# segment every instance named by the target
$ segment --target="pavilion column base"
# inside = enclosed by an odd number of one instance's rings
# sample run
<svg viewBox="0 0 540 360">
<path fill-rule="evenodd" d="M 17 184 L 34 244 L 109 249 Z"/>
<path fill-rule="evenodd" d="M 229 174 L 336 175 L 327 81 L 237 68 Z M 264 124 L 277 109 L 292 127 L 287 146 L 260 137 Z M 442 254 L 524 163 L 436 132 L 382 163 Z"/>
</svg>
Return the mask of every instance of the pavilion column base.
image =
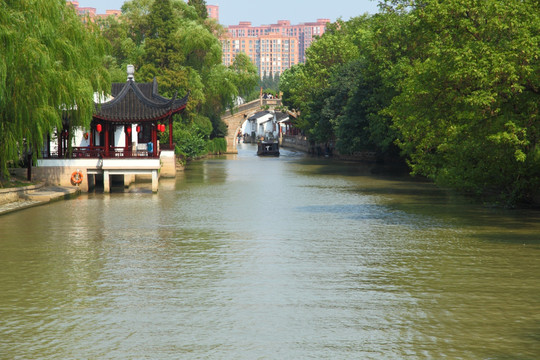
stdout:
<svg viewBox="0 0 540 360">
<path fill-rule="evenodd" d="M 152 173 L 152 192 L 156 193 L 158 190 L 158 172 L 157 170 L 153 170 Z"/>
<path fill-rule="evenodd" d="M 104 193 L 110 193 L 110 187 L 111 189 L 110 182 L 110 176 L 109 171 L 105 170 L 103 173 L 103 183 Z"/>
</svg>

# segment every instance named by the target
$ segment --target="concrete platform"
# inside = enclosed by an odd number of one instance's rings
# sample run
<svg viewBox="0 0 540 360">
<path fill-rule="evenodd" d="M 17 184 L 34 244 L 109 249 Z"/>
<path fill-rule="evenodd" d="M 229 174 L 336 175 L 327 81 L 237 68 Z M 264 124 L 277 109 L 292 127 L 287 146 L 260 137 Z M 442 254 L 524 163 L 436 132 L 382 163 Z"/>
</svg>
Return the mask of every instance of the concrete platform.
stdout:
<svg viewBox="0 0 540 360">
<path fill-rule="evenodd" d="M 0 215 L 1 215 L 28 208 L 49 203 L 53 201 L 68 199 L 78 196 L 81 192 L 80 188 L 53 186 L 44 186 L 36 188 L 22 191 L 14 187 L 13 192 L 17 193 L 17 199 L 0 205 Z M 9 191 L 11 189 L 1 189 L 5 192 Z"/>
</svg>

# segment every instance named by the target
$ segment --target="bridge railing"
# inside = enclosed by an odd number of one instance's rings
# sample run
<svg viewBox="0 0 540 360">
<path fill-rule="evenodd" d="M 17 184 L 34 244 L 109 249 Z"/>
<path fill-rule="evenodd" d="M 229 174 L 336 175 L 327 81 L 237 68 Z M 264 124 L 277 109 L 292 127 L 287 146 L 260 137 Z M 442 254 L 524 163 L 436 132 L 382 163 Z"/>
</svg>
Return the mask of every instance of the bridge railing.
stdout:
<svg viewBox="0 0 540 360">
<path fill-rule="evenodd" d="M 264 107 L 265 106 L 274 107 L 281 106 L 281 99 L 274 98 L 272 99 L 262 99 L 261 105 Z"/>
<path fill-rule="evenodd" d="M 225 112 L 222 116 L 222 118 L 231 116 L 237 113 L 251 110 L 256 109 L 261 107 L 261 102 L 259 98 L 248 103 L 243 104 L 233 109 L 232 114 L 230 109 Z"/>
<path fill-rule="evenodd" d="M 257 109 L 261 109 L 266 106 L 272 108 L 276 107 L 281 106 L 281 99 L 264 99 L 260 98 L 247 103 L 243 104 L 233 109 L 232 114 L 230 110 L 228 110 L 223 114 L 222 118 L 228 117 L 240 112 L 244 112 L 253 110 Z"/>
</svg>

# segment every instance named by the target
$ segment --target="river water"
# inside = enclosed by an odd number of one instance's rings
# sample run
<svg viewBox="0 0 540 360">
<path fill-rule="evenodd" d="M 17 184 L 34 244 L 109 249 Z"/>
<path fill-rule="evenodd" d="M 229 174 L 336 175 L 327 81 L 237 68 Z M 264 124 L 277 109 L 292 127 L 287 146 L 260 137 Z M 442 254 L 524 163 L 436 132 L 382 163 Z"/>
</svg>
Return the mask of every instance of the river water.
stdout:
<svg viewBox="0 0 540 360">
<path fill-rule="evenodd" d="M 251 145 L 241 145 L 239 155 L 195 161 L 174 180 L 161 179 L 158 194 L 150 193 L 150 184 L 111 194 L 90 194 L 0 217 L 0 359 L 510 359 L 540 359 L 540 214 L 536 211 L 511 211 L 485 207 L 405 176 L 392 175 L 371 166 L 304 157 L 301 153 L 283 150 L 280 158 L 259 158 Z"/>
</svg>

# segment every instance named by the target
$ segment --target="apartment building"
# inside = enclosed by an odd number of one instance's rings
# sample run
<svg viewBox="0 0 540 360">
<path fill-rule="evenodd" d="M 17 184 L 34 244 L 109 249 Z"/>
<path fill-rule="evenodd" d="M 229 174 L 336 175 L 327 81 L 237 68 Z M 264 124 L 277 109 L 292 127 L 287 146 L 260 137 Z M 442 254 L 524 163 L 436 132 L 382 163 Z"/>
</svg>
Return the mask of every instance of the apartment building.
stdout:
<svg viewBox="0 0 540 360">
<path fill-rule="evenodd" d="M 76 10 L 78 14 L 82 17 L 88 16 L 92 19 L 113 16 L 117 17 L 121 15 L 121 10 L 106 10 L 106 14 L 97 14 L 97 9 L 92 7 L 80 7 L 79 1 L 66 0 L 66 3 L 70 3 Z M 219 7 L 214 5 L 207 5 L 208 17 L 215 19 L 219 22 Z"/>
<path fill-rule="evenodd" d="M 222 59 L 224 65 L 228 66 L 232 64 L 237 54 L 241 52 L 245 53 L 256 66 L 261 77 L 272 74 L 273 75 L 280 74 L 287 69 L 299 62 L 298 53 L 298 43 L 296 38 L 277 34 L 269 34 L 256 37 L 243 37 L 233 38 L 229 37 L 221 39 L 223 52 Z"/>
<path fill-rule="evenodd" d="M 296 64 L 305 62 L 305 51 L 311 44 L 316 36 L 321 36 L 325 31 L 327 25 L 331 21 L 328 19 L 319 19 L 315 22 L 292 25 L 289 20 L 280 20 L 277 24 L 257 26 L 252 26 L 251 22 L 241 22 L 237 25 L 228 26 L 226 35 L 221 38 L 223 53 L 223 64 L 229 66 L 233 62 L 236 55 L 240 52 L 246 53 L 257 67 L 259 72 L 260 76 L 281 74 L 285 70 Z"/>
<path fill-rule="evenodd" d="M 324 34 L 327 25 L 331 21 L 327 19 L 318 19 L 317 21 L 292 25 L 289 20 L 279 20 L 277 24 L 253 26 L 251 22 L 245 21 L 226 27 L 227 32 L 221 39 L 223 52 L 222 57 L 223 64 L 227 66 L 232 64 L 237 54 L 241 52 L 245 53 L 257 67 L 260 76 L 269 75 L 277 75 L 296 64 L 305 62 L 305 52 L 317 36 Z M 88 16 L 92 20 L 102 17 L 113 16 L 121 16 L 121 10 L 106 10 L 106 14 L 97 14 L 96 8 L 79 6 L 79 1 L 65 0 L 72 5 L 82 17 Z M 208 16 L 219 21 L 219 6 L 207 4 Z"/>
<path fill-rule="evenodd" d="M 79 1 L 66 0 L 66 2 L 72 5 L 81 17 L 89 17 L 93 21 L 99 18 L 103 18 L 111 16 L 118 17 L 121 15 L 121 10 L 106 10 L 106 14 L 97 14 L 97 9 L 92 7 L 79 7 Z"/>
<path fill-rule="evenodd" d="M 208 13 L 208 17 L 214 19 L 218 22 L 219 22 L 219 6 L 213 5 L 206 5 L 207 11 Z"/>
</svg>

